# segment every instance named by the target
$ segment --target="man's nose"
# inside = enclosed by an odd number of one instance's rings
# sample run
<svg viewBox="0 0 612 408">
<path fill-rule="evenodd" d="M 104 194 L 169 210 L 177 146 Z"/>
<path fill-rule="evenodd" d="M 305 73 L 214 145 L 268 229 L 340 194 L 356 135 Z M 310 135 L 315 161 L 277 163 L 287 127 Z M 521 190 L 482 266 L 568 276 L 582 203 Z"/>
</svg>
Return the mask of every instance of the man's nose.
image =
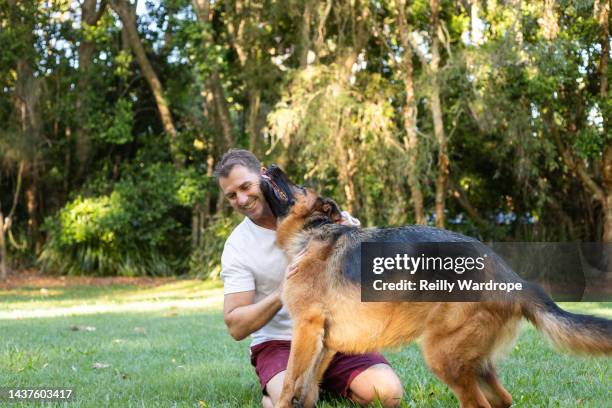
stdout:
<svg viewBox="0 0 612 408">
<path fill-rule="evenodd" d="M 242 206 L 243 205 L 244 205 L 248 202 L 249 198 L 249 197 L 247 194 L 243 193 L 238 193 L 237 196 L 237 203 Z"/>
</svg>

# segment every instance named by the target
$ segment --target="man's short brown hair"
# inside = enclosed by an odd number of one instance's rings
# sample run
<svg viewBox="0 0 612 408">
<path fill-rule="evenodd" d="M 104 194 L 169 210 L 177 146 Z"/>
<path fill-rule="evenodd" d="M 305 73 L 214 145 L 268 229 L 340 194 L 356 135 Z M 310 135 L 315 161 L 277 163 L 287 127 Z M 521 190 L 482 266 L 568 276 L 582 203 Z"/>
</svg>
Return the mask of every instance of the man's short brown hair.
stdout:
<svg viewBox="0 0 612 408">
<path fill-rule="evenodd" d="M 217 180 L 221 177 L 228 177 L 233 167 L 239 165 L 245 167 L 251 171 L 258 174 L 262 166 L 260 162 L 252 152 L 244 149 L 232 148 L 225 153 L 217 164 L 214 173 L 214 175 Z"/>
</svg>

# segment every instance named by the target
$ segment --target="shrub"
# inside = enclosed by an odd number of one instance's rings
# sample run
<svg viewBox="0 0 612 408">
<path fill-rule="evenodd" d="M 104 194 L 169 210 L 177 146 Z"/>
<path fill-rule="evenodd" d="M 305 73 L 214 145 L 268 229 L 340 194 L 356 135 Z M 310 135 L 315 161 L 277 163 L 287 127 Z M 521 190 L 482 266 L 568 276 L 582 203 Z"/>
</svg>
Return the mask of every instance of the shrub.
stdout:
<svg viewBox="0 0 612 408">
<path fill-rule="evenodd" d="M 110 194 L 91 197 L 78 197 L 69 203 L 54 216 L 45 220 L 45 227 L 49 235 L 39 259 L 39 264 L 43 270 L 67 275 L 120 275 L 124 276 L 181 274 L 188 270 L 189 248 L 189 231 L 188 224 L 190 209 L 185 194 L 187 184 L 190 197 L 197 197 L 195 190 L 204 186 L 197 184 L 197 175 L 187 172 L 179 172 L 167 164 L 148 165 L 140 171 L 131 173 L 116 184 Z"/>
<path fill-rule="evenodd" d="M 226 217 L 219 215 L 212 218 L 202 233 L 203 239 L 203 243 L 192 251 L 189 261 L 189 273 L 199 278 L 206 278 L 215 279 L 219 277 L 220 273 L 220 261 L 225 241 L 233 229 L 240 221 L 240 217 L 235 214 L 230 217 Z"/>
</svg>

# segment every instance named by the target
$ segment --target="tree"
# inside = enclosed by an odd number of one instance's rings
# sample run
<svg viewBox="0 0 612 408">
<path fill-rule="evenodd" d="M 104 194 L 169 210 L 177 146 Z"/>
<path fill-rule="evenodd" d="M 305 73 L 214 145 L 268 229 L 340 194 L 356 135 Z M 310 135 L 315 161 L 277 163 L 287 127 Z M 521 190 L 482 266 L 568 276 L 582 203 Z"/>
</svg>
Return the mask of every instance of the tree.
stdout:
<svg viewBox="0 0 612 408">
<path fill-rule="evenodd" d="M 404 84 L 405 98 L 405 103 L 403 109 L 403 123 L 405 135 L 403 139 L 403 145 L 407 158 L 407 166 L 406 170 L 408 182 L 410 186 L 411 196 L 415 217 L 416 224 L 425 224 L 425 219 L 423 199 L 423 195 L 420 182 L 420 173 L 418 165 L 419 151 L 419 143 L 417 129 L 417 125 L 418 109 L 415 97 L 413 74 L 414 70 L 412 61 L 413 55 L 409 38 L 410 34 L 406 23 L 406 16 L 405 14 L 406 4 L 404 0 L 397 1 L 397 25 L 403 53 L 402 58 L 402 76 Z"/>
<path fill-rule="evenodd" d="M 609 31 L 610 5 L 609 1 L 595 3 L 593 18 L 597 23 L 599 36 L 592 39 L 599 42 L 601 48 L 597 69 L 598 75 L 587 79 L 598 85 L 585 90 L 581 89 L 574 77 L 579 77 L 581 73 L 569 71 L 567 65 L 559 67 L 567 70 L 560 73 L 561 88 L 560 93 L 561 103 L 556 100 L 549 101 L 549 107 L 543 107 L 545 123 L 556 145 L 562 161 L 569 171 L 576 175 L 582 186 L 601 207 L 603 226 L 601 236 L 602 242 L 612 242 L 612 139 L 609 126 L 610 103 L 608 92 Z M 547 2 L 544 9 L 544 17 L 539 20 L 545 41 L 547 61 L 552 61 L 556 52 L 567 55 L 569 64 L 577 58 L 565 37 L 559 38 L 559 31 L 551 29 L 561 17 L 554 11 L 552 2 Z M 588 115 L 601 115 L 601 128 L 597 130 Z M 555 66 L 549 68 L 554 72 Z"/>
<path fill-rule="evenodd" d="M 160 117 L 166 133 L 170 140 L 170 150 L 175 166 L 179 168 L 184 166 L 184 155 L 181 153 L 178 140 L 178 135 L 170 109 L 164 94 L 164 90 L 162 84 L 148 58 L 138 33 L 136 24 L 135 5 L 131 5 L 127 0 L 110 0 L 110 5 L 120 18 L 123 25 L 123 31 L 130 47 L 135 56 L 139 66 L 150 88 L 155 100 Z"/>
<path fill-rule="evenodd" d="M 19 152 L 19 168 L 23 171 L 25 183 L 25 192 L 27 215 L 27 230 L 36 253 L 38 253 L 42 244 L 39 232 L 40 225 L 39 214 L 39 164 L 41 153 L 39 147 L 43 138 L 43 120 L 40 107 L 43 90 L 43 79 L 35 73 L 35 64 L 37 57 L 35 46 L 34 28 L 36 24 L 39 12 L 37 2 L 29 1 L 19 4 L 12 0 L 9 3 L 9 20 L 15 31 L 15 37 L 20 43 L 20 48 L 16 57 L 14 69 L 15 75 L 13 106 L 14 124 L 19 139 L 18 144 L 21 148 Z"/>
<path fill-rule="evenodd" d="M 75 108 L 77 118 L 85 118 L 87 115 L 87 98 L 92 91 L 90 83 L 91 75 L 90 69 L 95 48 L 95 44 L 89 37 L 88 31 L 95 26 L 102 16 L 106 9 L 106 0 L 101 0 L 98 5 L 98 0 L 83 0 L 81 8 L 81 37 L 78 49 L 79 77 L 77 83 L 77 88 Z M 76 179 L 81 181 L 86 171 L 92 150 L 91 143 L 91 136 L 86 128 L 83 120 L 77 120 L 75 129 L 76 145 L 76 155 L 78 163 L 77 170 Z"/>
</svg>

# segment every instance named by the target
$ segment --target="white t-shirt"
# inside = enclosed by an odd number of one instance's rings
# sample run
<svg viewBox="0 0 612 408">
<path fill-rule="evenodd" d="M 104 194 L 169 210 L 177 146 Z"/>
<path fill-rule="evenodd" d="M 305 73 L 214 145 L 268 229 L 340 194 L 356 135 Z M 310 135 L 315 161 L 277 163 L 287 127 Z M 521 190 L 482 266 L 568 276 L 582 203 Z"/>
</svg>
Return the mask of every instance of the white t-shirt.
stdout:
<svg viewBox="0 0 612 408">
<path fill-rule="evenodd" d="M 224 284 L 224 294 L 256 290 L 255 302 L 257 302 L 277 289 L 283 278 L 288 263 L 285 254 L 276 244 L 276 232 L 257 225 L 246 216 L 243 221 L 234 229 L 225 243 L 221 261 L 221 274 Z M 288 313 L 283 306 L 272 319 L 262 328 L 251 334 L 252 340 L 251 346 L 270 340 L 291 340 L 292 323 Z"/>
</svg>

